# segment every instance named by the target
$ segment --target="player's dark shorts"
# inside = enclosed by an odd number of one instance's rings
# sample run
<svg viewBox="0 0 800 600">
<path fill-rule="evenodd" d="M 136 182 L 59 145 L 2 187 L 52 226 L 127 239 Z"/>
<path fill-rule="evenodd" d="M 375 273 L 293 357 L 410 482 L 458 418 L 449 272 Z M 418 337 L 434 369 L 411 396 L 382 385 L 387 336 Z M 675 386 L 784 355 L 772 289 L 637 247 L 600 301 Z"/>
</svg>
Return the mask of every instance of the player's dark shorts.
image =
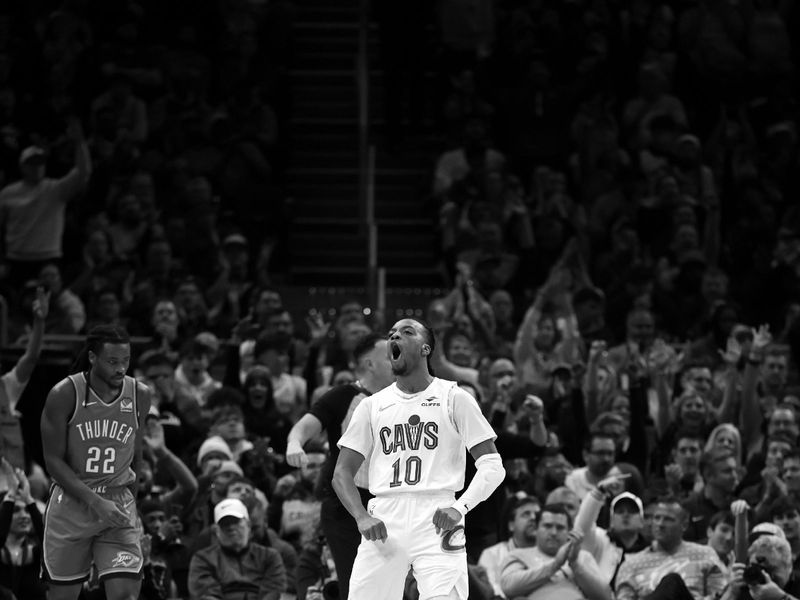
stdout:
<svg viewBox="0 0 800 600">
<path fill-rule="evenodd" d="M 113 500 L 121 510 L 129 516 L 129 524 L 124 527 L 111 527 L 100 522 L 88 506 L 77 499 L 68 495 L 60 486 L 54 485 L 48 501 L 44 521 L 43 562 L 43 577 L 51 582 L 66 584 L 80 582 L 88 578 L 93 564 L 100 578 L 117 576 L 132 577 L 141 577 L 143 563 L 141 549 L 141 525 L 137 515 L 134 496 L 127 487 L 95 488 L 96 493 L 107 499 Z"/>
</svg>

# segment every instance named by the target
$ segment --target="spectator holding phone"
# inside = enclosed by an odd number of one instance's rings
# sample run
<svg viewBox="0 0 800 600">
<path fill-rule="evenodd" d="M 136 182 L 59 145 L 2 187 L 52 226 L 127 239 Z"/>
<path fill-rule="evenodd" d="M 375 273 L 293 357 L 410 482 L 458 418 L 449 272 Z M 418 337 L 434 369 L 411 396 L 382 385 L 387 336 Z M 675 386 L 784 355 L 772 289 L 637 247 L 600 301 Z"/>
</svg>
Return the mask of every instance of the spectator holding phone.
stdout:
<svg viewBox="0 0 800 600">
<path fill-rule="evenodd" d="M 761 535 L 748 548 L 748 565 L 738 562 L 732 566 L 732 581 L 720 598 L 722 600 L 796 600 L 800 595 L 800 581 L 792 575 L 792 559 L 791 548 L 786 540 L 775 535 Z"/>
<path fill-rule="evenodd" d="M 0 458 L 0 469 L 9 481 L 15 482 L 15 486 L 7 492 L 0 506 L 0 585 L 5 587 L 21 600 L 44 600 L 46 596 L 44 587 L 39 576 L 39 567 L 41 560 L 43 525 L 42 516 L 31 494 L 29 482 L 21 469 L 14 469 L 5 458 Z"/>
</svg>

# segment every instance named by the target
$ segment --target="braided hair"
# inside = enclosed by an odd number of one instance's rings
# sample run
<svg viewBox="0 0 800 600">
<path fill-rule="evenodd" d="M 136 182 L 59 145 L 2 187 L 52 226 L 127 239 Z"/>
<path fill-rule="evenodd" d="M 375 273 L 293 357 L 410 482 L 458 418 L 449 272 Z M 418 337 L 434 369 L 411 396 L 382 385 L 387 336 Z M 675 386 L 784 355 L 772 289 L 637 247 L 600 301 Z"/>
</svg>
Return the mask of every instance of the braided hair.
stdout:
<svg viewBox="0 0 800 600">
<path fill-rule="evenodd" d="M 104 344 L 130 344 L 130 337 L 127 331 L 120 326 L 114 325 L 98 325 L 91 329 L 87 336 L 84 346 L 75 359 L 70 369 L 70 374 L 80 373 L 89 370 L 91 366 L 89 359 L 89 351 L 97 355 L 101 352 Z"/>
</svg>

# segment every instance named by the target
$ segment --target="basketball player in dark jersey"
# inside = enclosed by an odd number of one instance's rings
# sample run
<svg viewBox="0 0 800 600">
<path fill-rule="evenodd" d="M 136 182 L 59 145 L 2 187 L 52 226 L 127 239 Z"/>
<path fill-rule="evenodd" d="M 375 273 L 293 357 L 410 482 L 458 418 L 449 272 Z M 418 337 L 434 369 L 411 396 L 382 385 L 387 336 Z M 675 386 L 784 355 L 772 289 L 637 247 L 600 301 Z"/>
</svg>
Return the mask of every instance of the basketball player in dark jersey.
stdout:
<svg viewBox="0 0 800 600">
<path fill-rule="evenodd" d="M 104 584 L 108 600 L 135 600 L 139 595 L 143 562 L 140 544 L 141 526 L 136 512 L 134 488 L 136 479 L 134 468 L 141 459 L 141 439 L 143 424 L 150 407 L 150 390 L 126 374 L 131 356 L 129 336 L 121 327 L 103 325 L 91 330 L 74 374 L 57 383 L 49 393 L 41 419 L 41 429 L 46 466 L 54 482 L 45 514 L 43 552 L 43 575 L 49 583 L 48 600 L 75 600 L 93 565 Z"/>
</svg>

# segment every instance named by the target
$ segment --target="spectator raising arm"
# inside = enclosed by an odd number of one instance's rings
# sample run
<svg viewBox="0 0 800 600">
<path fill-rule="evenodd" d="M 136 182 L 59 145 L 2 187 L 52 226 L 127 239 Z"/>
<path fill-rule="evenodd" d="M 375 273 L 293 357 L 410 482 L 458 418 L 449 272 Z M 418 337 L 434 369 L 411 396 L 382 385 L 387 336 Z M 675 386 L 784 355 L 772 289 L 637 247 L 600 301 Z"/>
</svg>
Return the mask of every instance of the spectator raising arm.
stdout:
<svg viewBox="0 0 800 600">
<path fill-rule="evenodd" d="M 188 466 L 166 447 L 163 426 L 156 418 L 150 417 L 147 421 L 143 441 L 158 462 L 158 467 L 164 468 L 176 484 L 175 488 L 162 494 L 159 499 L 164 506 L 179 505 L 189 505 L 197 494 L 198 488 L 198 483 Z"/>
<path fill-rule="evenodd" d="M 757 388 L 760 366 L 763 361 L 765 350 L 772 340 L 768 325 L 761 325 L 757 330 L 753 329 L 753 339 L 750 352 L 747 359 L 743 380 L 742 401 L 742 408 L 740 418 L 740 429 L 742 440 L 742 446 L 745 450 L 747 458 L 759 449 L 758 446 L 761 440 L 761 431 L 763 419 L 757 396 Z"/>
<path fill-rule="evenodd" d="M 44 287 L 38 287 L 36 291 L 36 297 L 32 305 L 33 319 L 33 323 L 24 354 L 20 358 L 15 367 L 17 379 L 23 385 L 29 381 L 40 355 L 42 347 L 45 324 L 49 309 L 50 292 L 45 292 Z M 12 405 L 11 410 L 15 408 Z"/>
</svg>

